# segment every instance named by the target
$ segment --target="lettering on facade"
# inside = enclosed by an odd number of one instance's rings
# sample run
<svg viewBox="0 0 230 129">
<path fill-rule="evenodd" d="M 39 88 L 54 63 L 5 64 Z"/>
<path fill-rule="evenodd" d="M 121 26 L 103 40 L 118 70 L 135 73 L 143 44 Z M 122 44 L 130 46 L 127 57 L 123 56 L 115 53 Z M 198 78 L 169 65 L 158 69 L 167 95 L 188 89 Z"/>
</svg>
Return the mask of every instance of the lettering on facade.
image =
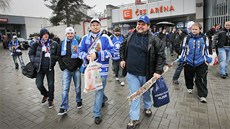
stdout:
<svg viewBox="0 0 230 129">
<path fill-rule="evenodd" d="M 152 8 L 150 10 L 150 14 L 156 13 L 160 13 L 172 11 L 175 11 L 174 6 L 170 5 L 172 6 L 163 6 Z"/>
<path fill-rule="evenodd" d="M 132 9 L 126 9 L 128 10 L 123 10 L 123 18 L 126 19 L 132 19 Z"/>
<path fill-rule="evenodd" d="M 151 8 L 149 13 L 151 14 L 156 13 L 161 13 L 165 12 L 174 11 L 174 9 L 175 11 L 174 6 L 170 5 L 172 6 L 163 6 L 152 8 Z M 147 9 L 136 9 L 135 13 L 137 16 L 142 15 L 148 14 L 147 13 Z"/>
<path fill-rule="evenodd" d="M 8 19 L 6 18 L 0 18 L 0 23 L 8 23 Z"/>
</svg>

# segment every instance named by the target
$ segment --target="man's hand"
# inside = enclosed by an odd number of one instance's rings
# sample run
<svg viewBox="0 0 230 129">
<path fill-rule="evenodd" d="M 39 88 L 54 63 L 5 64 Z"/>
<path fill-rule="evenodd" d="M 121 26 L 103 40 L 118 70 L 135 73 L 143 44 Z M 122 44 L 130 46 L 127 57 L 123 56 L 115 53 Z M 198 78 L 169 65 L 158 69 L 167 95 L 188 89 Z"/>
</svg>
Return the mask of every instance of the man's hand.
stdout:
<svg viewBox="0 0 230 129">
<path fill-rule="evenodd" d="M 92 61 L 94 61 L 96 58 L 96 54 L 97 53 L 93 52 L 89 55 L 87 55 L 87 60 Z"/>
<path fill-rule="evenodd" d="M 158 79 L 162 76 L 160 74 L 156 73 L 154 73 L 153 76 L 155 79 Z"/>
<path fill-rule="evenodd" d="M 121 61 L 120 64 L 121 68 L 123 68 L 124 70 L 125 66 L 125 61 Z"/>
</svg>

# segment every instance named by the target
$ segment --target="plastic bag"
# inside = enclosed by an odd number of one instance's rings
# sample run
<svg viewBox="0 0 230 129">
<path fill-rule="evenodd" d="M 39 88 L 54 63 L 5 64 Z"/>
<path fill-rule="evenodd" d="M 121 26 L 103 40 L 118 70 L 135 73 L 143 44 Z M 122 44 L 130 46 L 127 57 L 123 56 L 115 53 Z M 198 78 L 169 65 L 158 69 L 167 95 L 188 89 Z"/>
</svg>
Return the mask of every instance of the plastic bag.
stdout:
<svg viewBox="0 0 230 129">
<path fill-rule="evenodd" d="M 158 79 L 154 85 L 152 90 L 152 94 L 154 103 L 153 106 L 155 107 L 159 107 L 169 103 L 170 101 L 168 90 L 167 84 L 166 83 L 163 77 L 162 77 Z"/>
<path fill-rule="evenodd" d="M 213 62 L 209 63 L 210 66 L 214 66 L 218 64 L 218 57 L 215 50 L 214 52 L 213 50 L 213 54 L 211 55 L 212 61 Z"/>
<path fill-rule="evenodd" d="M 84 91 L 86 93 L 91 92 L 89 91 L 99 90 L 103 88 L 100 72 L 99 72 L 101 64 L 98 63 L 94 61 L 92 62 L 90 62 L 86 68 L 85 70 L 84 77 L 85 84 Z"/>
</svg>

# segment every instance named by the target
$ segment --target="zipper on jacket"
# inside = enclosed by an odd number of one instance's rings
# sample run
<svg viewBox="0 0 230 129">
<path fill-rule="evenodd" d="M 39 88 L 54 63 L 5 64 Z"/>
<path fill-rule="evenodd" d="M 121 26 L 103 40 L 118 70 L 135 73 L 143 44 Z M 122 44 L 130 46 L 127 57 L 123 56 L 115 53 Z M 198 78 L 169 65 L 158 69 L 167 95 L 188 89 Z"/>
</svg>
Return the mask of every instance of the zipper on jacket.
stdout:
<svg viewBox="0 0 230 129">
<path fill-rule="evenodd" d="M 195 67 L 195 61 L 196 49 L 196 40 L 194 40 L 193 45 L 195 42 L 194 52 L 193 63 L 193 67 Z"/>
</svg>

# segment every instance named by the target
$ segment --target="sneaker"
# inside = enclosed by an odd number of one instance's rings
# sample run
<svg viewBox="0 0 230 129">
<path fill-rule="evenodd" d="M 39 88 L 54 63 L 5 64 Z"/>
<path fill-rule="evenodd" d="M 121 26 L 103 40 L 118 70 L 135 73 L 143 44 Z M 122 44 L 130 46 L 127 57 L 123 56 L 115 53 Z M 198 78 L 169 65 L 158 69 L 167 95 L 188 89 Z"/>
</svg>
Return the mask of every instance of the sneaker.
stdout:
<svg viewBox="0 0 230 129">
<path fill-rule="evenodd" d="M 187 89 L 187 92 L 190 94 L 192 94 L 192 89 Z"/>
<path fill-rule="evenodd" d="M 227 75 L 225 75 L 221 74 L 220 77 L 224 79 L 226 79 Z"/>
<path fill-rule="evenodd" d="M 60 109 L 57 115 L 61 116 L 67 113 L 67 110 L 66 109 L 60 108 Z"/>
<path fill-rule="evenodd" d="M 77 102 L 77 108 L 80 109 L 82 108 L 82 102 Z"/>
<path fill-rule="evenodd" d="M 144 109 L 145 116 L 150 117 L 151 117 L 152 113 L 151 109 Z"/>
<path fill-rule="evenodd" d="M 173 80 L 173 84 L 179 85 L 179 81 L 177 80 Z"/>
<path fill-rule="evenodd" d="M 48 97 L 47 96 L 43 96 L 42 101 L 42 103 L 45 103 L 47 101 Z"/>
<path fill-rule="evenodd" d="M 227 76 L 225 77 L 228 77 L 228 73 L 224 74 Z"/>
<path fill-rule="evenodd" d="M 48 103 L 49 107 L 49 109 L 53 108 L 54 106 L 54 105 L 53 101 L 49 101 L 49 105 Z"/>
<path fill-rule="evenodd" d="M 207 101 L 205 97 L 200 97 L 200 102 L 205 103 L 207 103 Z"/>
<path fill-rule="evenodd" d="M 101 117 L 95 117 L 95 121 L 94 119 L 95 124 L 97 124 L 97 125 L 101 123 L 102 121 Z"/>
<path fill-rule="evenodd" d="M 126 84 L 123 82 L 121 82 L 120 85 L 123 86 Z"/>
<path fill-rule="evenodd" d="M 135 129 L 140 123 L 140 121 L 138 120 L 130 120 L 128 124 L 127 125 L 127 129 Z"/>
<path fill-rule="evenodd" d="M 115 80 L 118 81 L 119 81 L 119 78 L 116 77 Z"/>
</svg>

